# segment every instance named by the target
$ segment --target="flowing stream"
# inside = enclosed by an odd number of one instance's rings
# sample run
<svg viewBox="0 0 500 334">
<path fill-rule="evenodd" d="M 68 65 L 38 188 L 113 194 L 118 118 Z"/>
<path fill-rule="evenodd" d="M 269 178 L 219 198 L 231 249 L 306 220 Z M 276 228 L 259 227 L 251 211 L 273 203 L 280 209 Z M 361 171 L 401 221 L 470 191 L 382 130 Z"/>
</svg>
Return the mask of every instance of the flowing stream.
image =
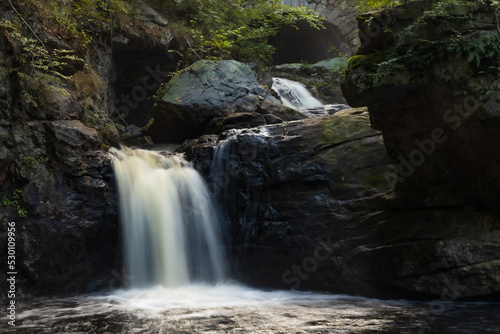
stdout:
<svg viewBox="0 0 500 334">
<path fill-rule="evenodd" d="M 284 105 L 291 108 L 298 109 L 302 109 L 313 108 L 323 106 L 321 102 L 312 96 L 312 95 L 303 84 L 287 79 L 275 77 L 274 76 L 272 88 L 278 93 Z"/>
<path fill-rule="evenodd" d="M 272 88 L 279 96 L 284 106 L 294 109 L 304 114 L 309 117 L 323 116 L 332 114 L 343 109 L 349 108 L 349 105 L 339 104 L 324 104 L 313 96 L 308 90 L 304 84 L 291 80 L 277 77 L 273 77 L 273 81 Z"/>
<path fill-rule="evenodd" d="M 118 184 L 125 248 L 127 288 L 120 290 L 110 290 L 97 294 L 60 299 L 52 298 L 26 299 L 17 301 L 16 327 L 8 326 L 5 318 L 0 324 L 0 333 L 128 333 L 339 333 L 497 333 L 500 325 L 500 304 L 488 303 L 453 303 L 446 301 L 435 301 L 431 303 L 400 301 L 385 301 L 350 296 L 291 291 L 265 291 L 251 288 L 230 280 L 227 275 L 227 267 L 221 242 L 219 220 L 204 182 L 198 173 L 180 157 L 151 151 L 123 149 L 112 151 Z M 220 170 L 225 154 L 220 153 L 220 159 L 215 161 L 214 170 Z"/>
</svg>

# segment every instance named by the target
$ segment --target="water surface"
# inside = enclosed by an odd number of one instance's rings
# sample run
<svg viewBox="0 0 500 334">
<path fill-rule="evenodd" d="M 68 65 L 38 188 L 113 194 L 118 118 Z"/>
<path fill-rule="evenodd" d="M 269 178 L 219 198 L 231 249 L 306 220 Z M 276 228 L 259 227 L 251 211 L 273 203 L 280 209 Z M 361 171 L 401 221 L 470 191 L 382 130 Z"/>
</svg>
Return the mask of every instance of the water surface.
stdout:
<svg viewBox="0 0 500 334">
<path fill-rule="evenodd" d="M 486 303 L 445 303 L 445 308 L 436 311 L 432 304 L 403 301 L 385 301 L 347 296 L 288 291 L 264 291 L 231 284 L 225 284 L 217 286 L 193 285 L 171 288 L 159 287 L 119 291 L 114 293 L 61 299 L 42 299 L 21 301 L 18 306 L 17 325 L 15 330 L 4 321 L 0 324 L 0 333 L 161 333 L 343 333 L 498 333 L 500 326 L 500 304 Z"/>
</svg>

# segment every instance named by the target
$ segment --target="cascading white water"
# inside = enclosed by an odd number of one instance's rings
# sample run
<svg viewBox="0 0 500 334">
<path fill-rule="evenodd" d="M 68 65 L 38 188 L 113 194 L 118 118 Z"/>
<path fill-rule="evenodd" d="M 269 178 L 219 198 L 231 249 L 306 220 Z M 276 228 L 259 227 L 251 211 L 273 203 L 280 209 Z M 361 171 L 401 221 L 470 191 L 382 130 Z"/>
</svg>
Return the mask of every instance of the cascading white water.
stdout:
<svg viewBox="0 0 500 334">
<path fill-rule="evenodd" d="M 190 167 L 182 167 L 179 159 L 174 157 L 165 157 L 157 152 L 124 148 L 120 151 L 115 149 L 111 150 L 119 192 L 120 208 L 124 237 L 124 247 L 126 271 L 131 278 L 130 286 L 139 287 L 155 284 L 161 284 L 167 287 L 172 287 L 189 284 L 193 282 L 220 282 L 226 278 L 226 265 L 220 238 L 220 233 L 215 211 L 211 202 L 205 183 L 197 171 Z"/>
<path fill-rule="evenodd" d="M 344 104 L 327 104 L 325 105 L 315 98 L 312 95 L 302 83 L 282 78 L 274 77 L 273 82 L 272 89 L 278 93 L 284 106 L 289 107 L 298 111 L 309 117 L 312 117 L 330 115 L 344 109 L 349 108 L 349 106 Z"/>
<path fill-rule="evenodd" d="M 282 101 L 283 105 L 297 110 L 310 108 L 314 108 L 319 107 L 324 105 L 320 101 L 313 97 L 303 84 L 290 80 L 282 78 L 274 77 L 273 82 L 272 89 L 276 91 L 280 97 Z"/>
</svg>

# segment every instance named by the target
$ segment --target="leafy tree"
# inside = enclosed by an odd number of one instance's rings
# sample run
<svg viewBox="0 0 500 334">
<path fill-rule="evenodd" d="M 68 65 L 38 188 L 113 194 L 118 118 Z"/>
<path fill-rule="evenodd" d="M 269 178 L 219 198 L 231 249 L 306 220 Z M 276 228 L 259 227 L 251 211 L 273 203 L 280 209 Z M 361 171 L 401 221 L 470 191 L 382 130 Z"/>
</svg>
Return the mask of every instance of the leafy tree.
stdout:
<svg viewBox="0 0 500 334">
<path fill-rule="evenodd" d="M 234 59 L 242 61 L 256 61 L 262 65 L 270 61 L 275 50 L 269 43 L 269 38 L 276 35 L 283 26 L 297 26 L 297 22 L 305 22 L 318 29 L 323 28 L 323 19 L 315 12 L 304 7 L 293 7 L 282 4 L 280 0 L 235 0 L 231 1 L 201 0 L 184 0 L 174 7 L 167 1 L 151 0 L 156 4 L 168 9 L 180 21 L 188 22 L 190 27 L 189 32 L 193 43 L 187 52 L 200 58 L 223 59 Z"/>
<path fill-rule="evenodd" d="M 478 75 L 486 74 L 496 76 L 500 75 L 500 35 L 492 31 L 485 31 L 479 34 L 475 33 L 474 23 L 476 11 L 480 11 L 482 15 L 488 14 L 497 18 L 497 30 L 500 30 L 500 25 L 498 21 L 499 2 L 495 0 L 478 0 L 474 1 L 458 0 L 431 0 L 430 9 L 425 11 L 404 28 L 398 28 L 397 23 L 385 27 L 383 31 L 388 38 L 392 38 L 392 46 L 371 55 L 372 61 L 376 66 L 370 76 L 373 80 L 381 82 L 387 77 L 403 70 L 407 70 L 424 74 L 437 62 L 446 61 L 460 57 L 467 60 L 472 70 Z M 368 59 L 359 55 L 350 60 L 351 65 Z M 373 21 L 375 13 L 370 13 L 365 16 L 369 26 Z"/>
</svg>

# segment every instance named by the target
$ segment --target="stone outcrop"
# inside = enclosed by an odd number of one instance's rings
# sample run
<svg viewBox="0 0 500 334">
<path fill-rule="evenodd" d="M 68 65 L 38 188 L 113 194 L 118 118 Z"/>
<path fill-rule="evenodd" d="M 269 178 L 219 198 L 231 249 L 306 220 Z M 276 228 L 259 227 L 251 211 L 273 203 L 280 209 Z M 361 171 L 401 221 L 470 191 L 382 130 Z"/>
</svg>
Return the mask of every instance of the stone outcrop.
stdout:
<svg viewBox="0 0 500 334">
<path fill-rule="evenodd" d="M 386 181 L 385 174 L 397 172 L 397 161 L 388 157 L 381 133 L 370 127 L 369 115 L 363 108 L 338 112 L 330 117 L 321 117 L 247 130 L 229 131 L 219 136 L 206 136 L 183 147 L 187 155 L 211 181 L 214 194 L 221 204 L 235 265 L 234 275 L 246 283 L 277 288 L 309 289 L 385 298 L 452 298 L 489 298 L 499 292 L 500 222 L 496 210 L 482 210 L 469 206 L 448 207 L 445 211 L 438 208 L 408 208 L 408 203 L 393 193 L 391 185 Z"/>
<path fill-rule="evenodd" d="M 280 119 L 286 121 L 305 117 L 301 114 L 282 106 L 280 102 L 271 95 L 269 91 L 258 83 L 253 72 L 248 65 L 231 60 L 215 61 L 203 60 L 195 63 L 170 80 L 166 86 L 159 93 L 160 97 L 156 104 L 153 122 L 147 126 L 147 134 L 157 143 L 179 143 L 186 139 L 194 138 L 206 133 L 219 133 L 225 129 L 267 124 L 266 118 L 262 114 L 272 114 L 276 117 L 269 118 L 270 124 L 275 123 Z"/>
<path fill-rule="evenodd" d="M 495 13 L 490 7 L 475 4 L 473 21 L 464 18 L 463 14 L 470 7 L 450 6 L 442 22 L 433 24 L 432 29 L 413 28 L 413 36 L 400 33 L 405 27 L 414 23 L 414 16 L 420 16 L 422 22 L 437 22 L 431 14 L 422 15 L 426 3 L 413 3 L 411 8 L 400 8 L 361 18 L 361 22 L 385 22 L 387 29 L 380 29 L 379 34 L 360 48 L 359 54 L 350 60 L 344 88 L 345 97 L 351 106 L 368 106 L 373 127 L 383 132 L 384 140 L 390 155 L 401 162 L 399 173 L 393 176 L 388 175 L 389 182 L 395 182 L 398 195 L 408 194 L 415 206 L 426 207 L 471 204 L 497 209 L 500 196 L 499 152 L 496 148 L 500 143 L 497 134 L 500 124 L 500 107 L 499 103 L 500 85 L 496 69 L 500 58 Z M 395 39 L 397 35 L 403 48 L 417 40 L 412 49 L 419 50 L 410 63 L 394 57 L 388 62 L 400 66 L 392 71 L 387 65 L 387 60 L 395 46 Z M 461 29 L 463 36 L 454 35 L 454 29 Z M 449 48 L 454 43 L 463 50 Z M 369 25 L 362 23 L 361 29 L 369 29 Z"/>
<path fill-rule="evenodd" d="M 113 71 L 111 79 L 112 88 L 111 93 L 113 116 L 120 119 L 130 125 L 141 127 L 145 126 L 153 116 L 154 96 L 162 82 L 166 81 L 168 73 L 175 70 L 177 62 L 180 57 L 175 51 L 182 50 L 181 38 L 174 33 L 167 21 L 163 16 L 141 1 L 135 1 L 135 11 L 139 14 L 134 17 L 136 21 L 125 29 L 121 29 L 111 39 L 112 47 L 111 51 Z"/>
<path fill-rule="evenodd" d="M 248 130 L 224 133 L 219 138 L 205 137 L 183 149 L 199 170 L 204 171 L 211 181 L 214 193 L 227 216 L 226 227 L 229 232 L 234 255 L 238 260 L 235 273 L 242 280 L 258 285 L 285 288 L 313 289 L 346 292 L 348 287 L 336 284 L 341 280 L 349 280 L 342 272 L 346 271 L 345 262 L 349 253 L 355 248 L 346 241 L 361 221 L 372 215 L 372 211 L 381 210 L 385 192 L 390 190 L 383 176 L 385 172 L 394 170 L 391 159 L 387 156 L 380 132 L 372 130 L 369 125 L 368 113 L 362 109 L 341 111 L 329 117 L 320 117 Z M 297 279 L 297 275 L 289 270 L 295 265 L 301 266 L 305 259 L 314 257 L 315 248 L 324 245 L 329 253 L 335 247 L 343 248 L 318 262 L 309 264 L 315 268 L 304 273 L 307 279 Z M 212 157 L 217 140 L 219 145 L 212 162 Z"/>
<path fill-rule="evenodd" d="M 376 281 L 379 291 L 392 292 L 413 292 L 426 296 L 455 299 L 463 297 L 485 298 L 498 295 L 499 229 L 498 203 L 500 193 L 498 168 L 500 159 L 498 152 L 499 101 L 500 83 L 497 76 L 490 70 L 498 66 L 499 50 L 495 46 L 498 40 L 495 12 L 486 6 L 475 2 L 472 20 L 463 15 L 472 8 L 444 4 L 440 9 L 424 13 L 431 8 L 428 2 L 416 2 L 387 11 L 360 16 L 360 28 L 363 35 L 372 37 L 363 41 L 357 55 L 350 59 L 343 90 L 348 103 L 353 106 L 368 106 L 372 128 L 382 131 L 389 156 L 398 161 L 398 173 L 385 175 L 388 183 L 395 185 L 395 191 L 388 199 L 392 214 L 377 212 L 364 222 L 362 228 L 358 228 L 361 244 L 346 266 L 358 277 L 369 277 L 369 281 Z M 461 47 L 475 47 L 475 51 L 456 51 Z M 481 43 L 494 43 L 488 48 L 482 48 Z M 405 211 L 394 215 L 394 209 Z M 462 35 L 455 35 L 457 29 L 462 31 Z M 410 57 L 408 52 L 419 52 Z"/>
</svg>

